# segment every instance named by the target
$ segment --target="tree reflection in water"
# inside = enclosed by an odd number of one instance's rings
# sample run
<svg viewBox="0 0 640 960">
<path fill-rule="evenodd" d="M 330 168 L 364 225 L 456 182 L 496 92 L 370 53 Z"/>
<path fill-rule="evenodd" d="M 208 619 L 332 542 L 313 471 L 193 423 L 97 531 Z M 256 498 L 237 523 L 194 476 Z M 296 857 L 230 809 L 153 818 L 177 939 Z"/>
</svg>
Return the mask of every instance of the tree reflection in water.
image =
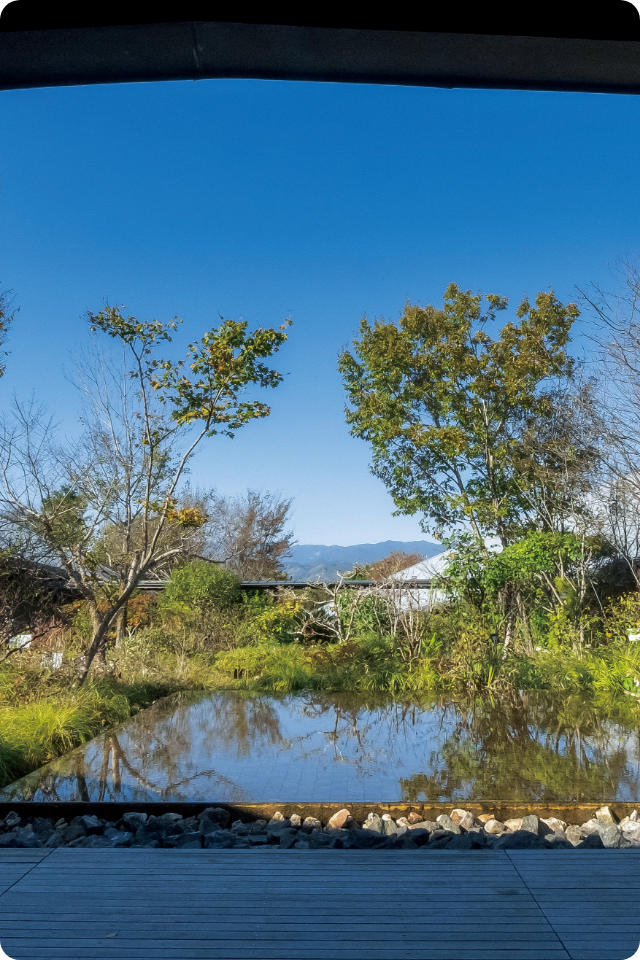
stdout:
<svg viewBox="0 0 640 960">
<path fill-rule="evenodd" d="M 437 732 L 429 729 L 420 770 L 399 779 L 400 799 L 410 802 L 459 799 L 475 800 L 490 799 L 565 801 L 639 797 L 640 738 L 635 724 L 602 719 L 602 712 L 584 699 L 522 693 L 498 701 L 492 698 L 453 701 L 445 698 L 424 703 L 368 700 L 346 696 L 309 695 L 300 710 L 306 716 L 332 719 L 332 726 L 325 731 L 325 740 L 333 746 L 336 761 L 352 764 L 357 769 L 367 766 L 367 776 L 375 778 L 376 770 L 416 751 L 425 714 L 438 715 Z M 311 759 L 321 753 L 318 745 L 306 752 L 304 735 L 299 740 L 301 759 Z"/>
<path fill-rule="evenodd" d="M 430 774 L 416 773 L 401 781 L 403 797 L 408 801 L 443 798 L 494 799 L 564 801 L 593 801 L 625 797 L 631 799 L 638 798 L 638 732 L 635 727 L 604 720 L 594 707 L 583 700 L 571 699 L 559 702 L 548 696 L 522 694 L 510 702 L 483 700 L 455 704 L 455 728 L 430 755 Z"/>
<path fill-rule="evenodd" d="M 204 697 L 172 697 L 143 712 L 134 720 L 3 790 L 0 799 L 141 800 L 305 800 L 350 799 L 419 801 L 456 799 L 565 800 L 637 799 L 638 795 L 640 750 L 637 730 L 632 721 L 607 719 L 586 700 L 527 694 L 497 701 L 489 698 L 469 700 L 434 699 L 421 702 L 402 702 L 376 697 L 314 693 L 274 696 L 232 691 Z"/>
</svg>

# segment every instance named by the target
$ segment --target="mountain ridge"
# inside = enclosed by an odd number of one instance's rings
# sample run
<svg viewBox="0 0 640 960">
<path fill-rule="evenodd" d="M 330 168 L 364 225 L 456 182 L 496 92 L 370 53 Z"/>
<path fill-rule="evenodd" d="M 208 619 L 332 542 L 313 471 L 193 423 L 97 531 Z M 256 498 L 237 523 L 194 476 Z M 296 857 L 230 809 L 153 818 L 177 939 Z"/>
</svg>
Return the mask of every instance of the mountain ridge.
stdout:
<svg viewBox="0 0 640 960">
<path fill-rule="evenodd" d="M 291 556 L 282 560 L 282 565 L 291 579 L 312 580 L 334 578 L 340 572 L 351 570 L 356 564 L 367 565 L 387 556 L 393 551 L 401 551 L 407 553 L 418 553 L 424 557 L 434 556 L 442 552 L 442 546 L 426 540 L 414 541 L 402 541 L 388 540 L 376 543 L 364 543 L 345 546 L 341 545 L 311 544 L 294 544 L 290 550 Z"/>
</svg>

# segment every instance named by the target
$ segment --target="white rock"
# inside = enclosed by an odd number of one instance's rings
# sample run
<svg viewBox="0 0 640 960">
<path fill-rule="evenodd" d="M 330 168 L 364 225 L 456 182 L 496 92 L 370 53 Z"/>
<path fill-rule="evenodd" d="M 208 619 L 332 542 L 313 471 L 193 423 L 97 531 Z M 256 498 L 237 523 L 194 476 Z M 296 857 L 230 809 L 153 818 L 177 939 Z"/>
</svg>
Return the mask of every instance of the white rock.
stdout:
<svg viewBox="0 0 640 960">
<path fill-rule="evenodd" d="M 640 823 L 638 822 L 632 821 L 627 818 L 627 823 L 621 822 L 619 826 L 622 830 L 623 834 L 627 839 L 631 839 L 635 841 L 640 840 Z"/>
<path fill-rule="evenodd" d="M 603 822 L 609 823 L 616 824 L 618 820 L 607 805 L 605 805 L 596 811 L 596 819 Z"/>
<path fill-rule="evenodd" d="M 320 820 L 311 816 L 309 816 L 304 819 L 303 825 L 305 828 L 314 829 L 318 829 L 322 827 L 322 824 Z"/>
<path fill-rule="evenodd" d="M 554 832 L 563 831 L 566 829 L 567 824 L 566 822 L 554 817 L 550 817 L 545 819 L 541 817 L 541 821 L 551 828 Z"/>
<path fill-rule="evenodd" d="M 595 818 L 593 818 L 579 826 L 583 837 L 593 833 L 599 833 L 605 823 Z"/>
<path fill-rule="evenodd" d="M 522 818 L 512 818 L 504 821 L 504 826 L 511 832 L 515 832 L 521 829 L 522 825 Z"/>
<path fill-rule="evenodd" d="M 335 813 L 328 822 L 327 827 L 330 829 L 341 829 L 352 820 L 350 812 L 348 809 L 344 808 Z"/>
<path fill-rule="evenodd" d="M 505 832 L 505 825 L 501 822 L 493 818 L 491 818 L 485 822 L 484 827 L 485 832 L 491 835 L 499 835 Z"/>
<path fill-rule="evenodd" d="M 467 832 L 469 830 L 474 826 L 475 818 L 470 812 L 463 809 L 454 809 L 451 814 L 451 820 Z"/>
</svg>

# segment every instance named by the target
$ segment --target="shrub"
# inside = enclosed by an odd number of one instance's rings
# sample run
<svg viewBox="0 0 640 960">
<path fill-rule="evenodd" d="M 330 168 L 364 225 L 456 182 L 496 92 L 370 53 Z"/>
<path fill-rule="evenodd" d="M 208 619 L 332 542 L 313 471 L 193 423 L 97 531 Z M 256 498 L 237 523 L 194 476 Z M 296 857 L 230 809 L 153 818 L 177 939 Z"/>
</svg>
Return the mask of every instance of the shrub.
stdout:
<svg viewBox="0 0 640 960">
<path fill-rule="evenodd" d="M 355 633 L 364 634 L 374 631 L 385 635 L 388 631 L 390 626 L 388 603 L 384 598 L 375 595 L 371 595 L 360 598 L 356 590 L 344 590 L 337 594 L 337 606 L 345 634 Z"/>
<path fill-rule="evenodd" d="M 158 604 L 161 611 L 170 614 L 183 614 L 203 612 L 210 609 L 228 610 L 242 601 L 239 579 L 233 572 L 220 565 L 196 560 L 174 570 L 168 583 L 161 594 Z"/>
<path fill-rule="evenodd" d="M 297 599 L 286 598 L 267 605 L 249 621 L 246 630 L 256 642 L 263 642 L 290 643 L 300 634 L 302 605 Z"/>
</svg>

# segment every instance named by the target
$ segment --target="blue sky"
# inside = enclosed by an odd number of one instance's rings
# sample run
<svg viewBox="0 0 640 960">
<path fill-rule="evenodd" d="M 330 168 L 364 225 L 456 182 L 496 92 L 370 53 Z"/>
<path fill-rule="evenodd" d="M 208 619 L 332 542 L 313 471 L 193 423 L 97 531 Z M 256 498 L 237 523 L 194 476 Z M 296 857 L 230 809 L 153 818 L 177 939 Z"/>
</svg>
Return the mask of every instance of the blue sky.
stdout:
<svg viewBox="0 0 640 960">
<path fill-rule="evenodd" d="M 100 309 L 104 297 L 143 318 L 182 316 L 185 343 L 215 323 L 219 314 L 261 326 L 293 320 L 289 341 L 278 359 L 286 382 L 270 395 L 272 418 L 246 427 L 234 441 L 213 438 L 197 457 L 190 480 L 232 495 L 253 487 L 294 497 L 294 527 L 299 542 L 348 543 L 422 538 L 417 518 L 392 518 L 393 503 L 381 483 L 370 475 L 368 446 L 349 436 L 343 417 L 344 399 L 335 361 L 340 348 L 353 337 L 361 316 L 397 318 L 405 301 L 438 302 L 448 282 L 518 298 L 551 287 L 565 300 L 590 281 L 611 285 L 610 267 L 619 256 L 636 256 L 640 248 L 640 99 L 629 96 L 431 89 L 376 86 L 223 80 L 0 92 L 0 280 L 21 307 L 12 335 L 2 396 L 35 394 L 49 405 L 70 433 L 77 428 L 77 399 L 62 373 L 86 338 L 83 312 Z"/>
</svg>

